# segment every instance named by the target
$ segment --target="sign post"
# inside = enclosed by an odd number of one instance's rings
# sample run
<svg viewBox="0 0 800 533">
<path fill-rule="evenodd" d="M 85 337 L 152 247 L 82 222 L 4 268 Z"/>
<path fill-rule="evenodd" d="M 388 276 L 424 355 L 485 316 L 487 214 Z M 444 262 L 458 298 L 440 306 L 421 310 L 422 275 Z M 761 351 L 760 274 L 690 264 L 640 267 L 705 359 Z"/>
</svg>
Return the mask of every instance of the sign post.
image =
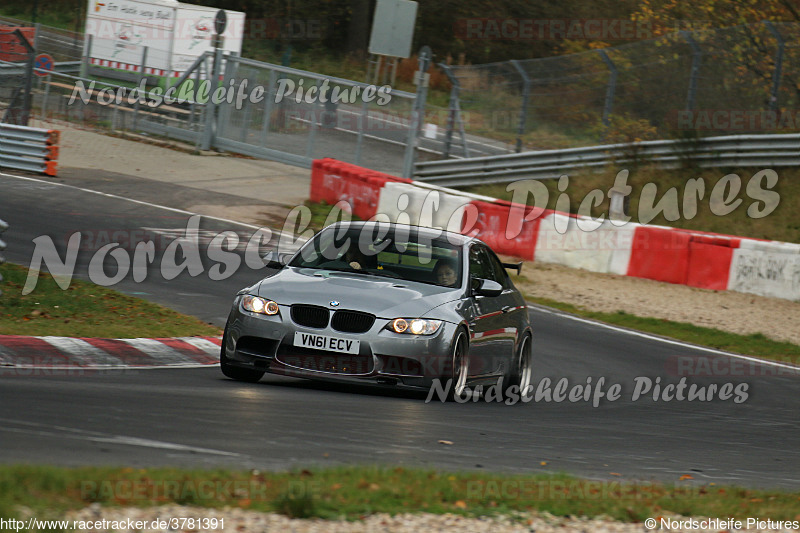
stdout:
<svg viewBox="0 0 800 533">
<path fill-rule="evenodd" d="M 213 37 L 213 46 L 216 48 L 222 48 L 224 41 L 222 34 L 224 33 L 227 26 L 227 15 L 225 10 L 221 9 L 216 12 L 214 23 L 215 34 Z"/>
</svg>

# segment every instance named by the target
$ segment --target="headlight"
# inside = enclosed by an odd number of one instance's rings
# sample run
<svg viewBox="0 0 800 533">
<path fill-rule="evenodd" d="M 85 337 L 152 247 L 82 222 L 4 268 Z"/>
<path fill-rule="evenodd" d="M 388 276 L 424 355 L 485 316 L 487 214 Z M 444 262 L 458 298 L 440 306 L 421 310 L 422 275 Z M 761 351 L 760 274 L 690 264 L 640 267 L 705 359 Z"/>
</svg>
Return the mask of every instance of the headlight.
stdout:
<svg viewBox="0 0 800 533">
<path fill-rule="evenodd" d="M 268 315 L 274 315 L 278 314 L 279 310 L 278 304 L 274 301 L 251 295 L 245 295 L 242 299 L 242 306 L 245 310 L 256 313 Z"/>
<path fill-rule="evenodd" d="M 441 327 L 442 321 L 440 320 L 431 320 L 418 318 L 412 319 L 398 318 L 392 321 L 391 321 L 387 328 L 397 333 L 406 333 L 416 335 L 430 335 L 435 333 Z"/>
</svg>

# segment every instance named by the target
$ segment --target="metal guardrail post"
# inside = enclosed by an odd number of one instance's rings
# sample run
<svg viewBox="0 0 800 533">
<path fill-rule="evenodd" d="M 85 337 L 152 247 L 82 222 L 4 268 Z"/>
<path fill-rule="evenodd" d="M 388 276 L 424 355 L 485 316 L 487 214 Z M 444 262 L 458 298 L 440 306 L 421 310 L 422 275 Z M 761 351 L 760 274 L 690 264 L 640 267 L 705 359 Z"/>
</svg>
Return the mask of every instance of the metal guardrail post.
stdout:
<svg viewBox="0 0 800 533">
<path fill-rule="evenodd" d="M 305 154 L 307 158 L 313 158 L 313 150 L 315 142 L 317 129 L 318 129 L 317 122 L 322 123 L 322 114 L 320 111 L 320 98 L 314 98 L 312 117 L 310 123 L 310 129 L 307 140 L 306 150 Z M 317 93 L 319 96 L 322 79 L 318 78 L 316 81 Z"/>
<path fill-rule="evenodd" d="M 33 46 L 36 51 L 39 51 L 40 49 L 39 43 L 40 39 L 41 29 L 41 24 L 37 22 L 38 23 L 34 23 L 34 39 Z"/>
<path fill-rule="evenodd" d="M 687 105 L 686 109 L 690 111 L 696 108 L 696 101 L 697 81 L 699 74 L 702 52 L 699 46 L 690 33 L 683 31 L 679 31 L 680 35 L 685 39 L 692 49 L 692 64 L 687 97 Z"/>
<path fill-rule="evenodd" d="M 427 90 L 427 81 L 426 76 L 432 56 L 431 48 L 426 45 L 420 49 L 418 58 L 419 62 L 418 79 L 417 90 L 412 113 L 412 119 L 405 151 L 402 177 L 407 178 L 411 178 L 413 174 L 414 163 L 416 156 L 416 147 L 418 138 L 418 134 L 425 107 L 425 101 Z"/>
<path fill-rule="evenodd" d="M 356 145 L 355 160 L 355 165 L 360 165 L 364 133 L 365 125 L 368 121 L 369 114 L 368 103 L 364 98 L 362 106 L 361 114 L 358 121 L 358 133 Z"/>
<path fill-rule="evenodd" d="M 215 136 L 215 143 L 218 136 L 228 136 L 229 139 L 233 136 L 233 132 L 230 128 L 231 124 L 230 119 L 234 104 L 230 103 L 226 100 L 220 103 L 217 112 Z M 239 68 L 238 53 L 231 52 L 226 55 L 221 56 L 225 59 L 224 73 L 222 75 L 222 86 L 226 88 L 231 87 L 231 80 L 239 79 Z M 243 125 L 241 134 L 243 139 L 245 134 Z M 247 106 L 250 105 L 246 100 L 242 105 Z"/>
<path fill-rule="evenodd" d="M 48 73 L 44 81 L 45 86 L 42 100 L 41 111 L 41 116 L 40 114 L 42 120 L 47 120 L 47 112 L 48 102 L 49 98 L 52 79 L 52 75 Z"/>
<path fill-rule="evenodd" d="M 148 47 L 144 45 L 142 52 L 142 57 L 140 67 L 140 71 L 139 76 L 137 82 L 137 87 L 141 87 L 142 82 L 145 78 L 145 70 L 147 63 Z M 137 98 L 134 104 L 133 129 L 136 130 L 138 123 L 138 118 L 140 107 L 140 102 L 141 98 L 138 96 L 145 96 L 143 95 L 137 95 Z"/>
<path fill-rule="evenodd" d="M 261 145 L 266 147 L 266 141 L 271 123 L 272 113 L 274 107 L 276 86 L 277 80 L 277 75 L 275 70 L 270 70 L 269 84 L 267 88 L 261 135 Z"/>
<path fill-rule="evenodd" d="M 192 86 L 192 95 L 189 103 L 190 113 L 188 126 L 192 131 L 196 131 L 196 125 L 198 104 L 197 99 L 202 81 L 202 72 L 204 63 L 201 62 L 196 68 L 194 72 L 195 75 Z M 199 137 L 201 136 L 197 135 L 195 141 L 195 148 L 198 149 Z M 190 79 L 187 75 L 187 81 Z M 205 54 L 200 57 L 205 57 Z"/>
<path fill-rule="evenodd" d="M 242 104 L 243 109 L 239 109 L 241 118 L 240 139 L 241 143 L 246 143 L 249 131 L 249 126 L 251 118 L 251 109 L 254 104 L 250 103 L 246 99 Z M 220 113 L 220 121 L 224 116 L 226 124 L 230 121 L 230 116 L 235 104 L 226 102 L 224 113 Z M 228 84 L 226 79 L 225 87 L 227 88 L 231 85 Z M 239 83 L 243 83 L 243 80 L 239 78 Z"/>
<path fill-rule="evenodd" d="M 602 120 L 603 125 L 606 130 L 610 127 L 610 116 L 612 111 L 617 81 L 618 71 L 615 65 L 606 52 L 602 49 L 597 51 L 609 69 L 609 79 L 607 87 Z"/>
<path fill-rule="evenodd" d="M 1 219 L 0 220 L 0 236 L 4 231 L 8 229 L 8 224 Z M 0 239 L 0 252 L 6 249 L 6 245 L 4 241 Z M 0 253 L 0 264 L 2 264 L 5 260 L 4 256 Z M 2 275 L 0 275 L 0 282 L 3 280 Z M 2 290 L 0 290 L 0 295 L 2 295 Z"/>
<path fill-rule="evenodd" d="M 455 127 L 456 117 L 459 107 L 460 85 L 459 81 L 453 74 L 450 66 L 444 63 L 440 63 L 439 66 L 445 73 L 451 83 L 451 90 L 449 102 L 449 106 L 447 123 L 445 135 L 444 157 L 448 159 L 452 143 L 453 132 Z"/>
<path fill-rule="evenodd" d="M 778 107 L 778 92 L 781 84 L 783 59 L 784 54 L 785 42 L 783 37 L 771 21 L 765 20 L 764 23 L 768 29 L 776 39 L 778 44 L 775 56 L 775 67 L 773 71 L 771 95 L 770 100 L 770 111 L 776 111 Z"/>
<path fill-rule="evenodd" d="M 528 104 L 530 93 L 530 79 L 517 60 L 509 60 L 523 79 L 523 84 L 522 103 L 520 111 L 518 134 L 516 142 L 516 152 L 520 154 L 522 147 L 522 137 L 525 132 L 527 118 Z"/>
<path fill-rule="evenodd" d="M 217 105 L 214 101 L 213 96 L 219 84 L 219 79 L 222 55 L 222 49 L 217 48 L 214 53 L 214 59 L 211 78 L 211 84 L 208 101 L 205 108 L 206 116 L 201 145 L 201 150 L 209 150 L 213 144 L 215 139 L 215 135 L 216 123 L 215 118 Z"/>
<path fill-rule="evenodd" d="M 87 78 L 88 74 L 88 67 L 92 49 L 93 40 L 93 36 L 90 34 L 86 34 L 85 37 L 83 54 L 82 54 L 80 70 L 79 75 L 80 78 Z"/>
</svg>

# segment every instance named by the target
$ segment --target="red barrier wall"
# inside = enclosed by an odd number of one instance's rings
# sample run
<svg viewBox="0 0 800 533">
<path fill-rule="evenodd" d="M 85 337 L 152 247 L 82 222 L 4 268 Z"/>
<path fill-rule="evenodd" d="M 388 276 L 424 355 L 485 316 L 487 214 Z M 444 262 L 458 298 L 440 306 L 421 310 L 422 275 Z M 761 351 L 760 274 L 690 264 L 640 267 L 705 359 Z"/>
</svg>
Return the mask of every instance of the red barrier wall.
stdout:
<svg viewBox="0 0 800 533">
<path fill-rule="evenodd" d="M 627 275 L 707 289 L 727 290 L 729 271 L 734 249 L 739 248 L 742 238 L 734 236 L 696 232 L 664 227 L 636 226 Z M 497 200 L 492 202 L 473 200 L 465 209 L 461 232 L 479 237 L 497 252 L 530 260 L 535 259 L 535 250 L 542 219 L 554 211 L 542 209 L 531 221 L 522 221 L 538 208 Z M 310 199 L 316 202 L 324 201 L 331 204 L 344 200 L 350 204 L 353 214 L 362 219 L 369 219 L 375 215 L 383 186 L 389 181 L 408 183 L 412 181 L 327 158 L 314 161 L 312 165 Z"/>
<path fill-rule="evenodd" d="M 326 158 L 312 161 L 311 176 L 311 181 L 309 193 L 309 199 L 313 202 L 319 202 L 324 200 L 323 191 L 323 177 L 331 160 Z"/>
<path fill-rule="evenodd" d="M 524 217 L 529 215 L 534 208 L 500 200 L 489 202 L 475 200 L 470 203 L 477 211 L 477 218 L 465 211 L 461 233 L 475 235 L 486 243 L 497 253 L 516 256 L 524 259 L 533 260 L 540 221 L 543 214 L 530 221 L 524 221 Z M 519 227 L 519 223 L 512 224 L 511 235 L 507 237 L 507 229 L 509 229 L 509 218 L 516 221 L 522 219 L 521 228 L 518 234 L 514 234 Z"/>
<path fill-rule="evenodd" d="M 689 261 L 687 272 L 686 284 L 695 287 L 716 290 L 726 290 L 728 285 L 728 278 L 734 249 L 739 247 L 741 239 L 702 234 L 692 234 L 689 244 Z"/>
<path fill-rule="evenodd" d="M 314 202 L 325 202 L 332 205 L 343 200 L 349 202 L 353 214 L 359 218 L 365 220 L 370 218 L 376 214 L 381 189 L 387 181 L 394 181 L 411 183 L 412 180 L 393 176 L 329 158 L 312 161 L 311 180 L 309 199 Z"/>
<path fill-rule="evenodd" d="M 632 249 L 627 275 L 672 283 L 685 284 L 689 262 L 689 248 L 690 234 L 667 228 L 643 226 L 637 226 L 634 235 Z"/>
</svg>

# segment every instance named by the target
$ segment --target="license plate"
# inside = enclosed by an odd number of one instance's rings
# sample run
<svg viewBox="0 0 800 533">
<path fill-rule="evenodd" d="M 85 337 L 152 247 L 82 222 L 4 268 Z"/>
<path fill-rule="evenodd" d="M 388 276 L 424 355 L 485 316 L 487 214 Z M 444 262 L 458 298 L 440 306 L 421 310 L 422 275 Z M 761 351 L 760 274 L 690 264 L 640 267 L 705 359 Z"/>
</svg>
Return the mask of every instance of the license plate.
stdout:
<svg viewBox="0 0 800 533">
<path fill-rule="evenodd" d="M 294 339 L 294 345 L 302 347 L 311 348 L 333 352 L 353 354 L 358 354 L 360 347 L 360 340 L 347 339 L 308 333 L 296 332 Z"/>
</svg>

